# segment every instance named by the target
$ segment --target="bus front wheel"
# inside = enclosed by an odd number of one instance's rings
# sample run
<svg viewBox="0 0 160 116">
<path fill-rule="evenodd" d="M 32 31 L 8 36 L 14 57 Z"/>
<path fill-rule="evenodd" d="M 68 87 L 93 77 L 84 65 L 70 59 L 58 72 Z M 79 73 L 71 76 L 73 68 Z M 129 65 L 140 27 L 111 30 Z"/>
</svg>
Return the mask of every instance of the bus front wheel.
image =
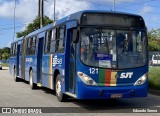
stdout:
<svg viewBox="0 0 160 116">
<path fill-rule="evenodd" d="M 63 102 L 67 100 L 67 96 L 66 95 L 62 93 L 62 86 L 60 74 L 58 74 L 56 78 L 55 89 L 56 94 L 58 101 Z"/>
<path fill-rule="evenodd" d="M 35 89 L 36 87 L 36 85 L 33 81 L 33 74 L 32 70 L 30 70 L 29 77 L 29 82 L 31 89 Z"/>
</svg>

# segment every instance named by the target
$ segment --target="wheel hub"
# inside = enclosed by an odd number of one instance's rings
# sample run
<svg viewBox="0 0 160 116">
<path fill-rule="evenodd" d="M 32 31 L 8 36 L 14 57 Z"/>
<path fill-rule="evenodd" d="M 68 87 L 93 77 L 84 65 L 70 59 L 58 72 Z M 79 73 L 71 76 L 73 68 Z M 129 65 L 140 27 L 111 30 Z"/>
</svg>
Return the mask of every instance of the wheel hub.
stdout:
<svg viewBox="0 0 160 116">
<path fill-rule="evenodd" d="M 60 80 L 58 80 L 56 86 L 56 92 L 59 97 L 61 93 L 61 84 Z"/>
</svg>

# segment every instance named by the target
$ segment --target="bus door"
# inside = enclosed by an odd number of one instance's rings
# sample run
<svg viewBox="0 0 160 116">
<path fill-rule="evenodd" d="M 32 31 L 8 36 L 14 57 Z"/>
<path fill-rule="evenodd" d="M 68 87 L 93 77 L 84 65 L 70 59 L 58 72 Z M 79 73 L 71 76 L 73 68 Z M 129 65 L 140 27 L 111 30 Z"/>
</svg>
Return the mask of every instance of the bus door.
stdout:
<svg viewBox="0 0 160 116">
<path fill-rule="evenodd" d="M 69 77 L 69 91 L 73 93 L 75 93 L 75 76 L 76 78 L 75 74 L 76 70 L 75 63 L 75 44 L 73 43 L 71 43 L 70 48 L 70 57 L 69 70 L 70 74 L 69 72 L 70 77 L 69 75 L 70 79 Z"/>
<path fill-rule="evenodd" d="M 43 41 L 44 37 L 40 38 L 38 40 L 38 45 L 37 58 L 37 83 L 42 84 L 42 62 L 43 48 Z"/>
<path fill-rule="evenodd" d="M 20 57 L 20 46 L 22 45 L 18 44 L 17 47 L 17 53 L 16 58 L 17 56 L 16 63 L 16 75 L 19 76 L 19 63 L 20 59 L 19 61 Z"/>
<path fill-rule="evenodd" d="M 75 53 L 76 49 L 76 43 L 73 42 L 74 35 L 73 32 L 74 34 L 74 29 L 72 29 L 70 30 L 70 34 L 69 34 L 71 39 L 70 40 L 70 55 L 69 70 L 69 92 L 74 93 L 75 93 L 76 83 L 76 51 Z"/>
<path fill-rule="evenodd" d="M 66 66 L 65 69 L 66 67 L 65 71 L 66 69 L 65 73 L 66 71 L 65 78 L 66 78 L 65 81 L 66 92 L 69 92 L 74 94 L 76 93 L 75 89 L 76 91 L 76 48 L 77 44 L 73 41 L 75 36 L 74 37 L 75 33 L 74 33 L 77 26 L 77 21 L 70 21 L 72 22 L 67 22 L 66 25 L 66 31 L 67 33 L 66 38 L 67 36 L 66 43 L 66 53 L 65 57 L 66 61 L 65 64 Z"/>
</svg>

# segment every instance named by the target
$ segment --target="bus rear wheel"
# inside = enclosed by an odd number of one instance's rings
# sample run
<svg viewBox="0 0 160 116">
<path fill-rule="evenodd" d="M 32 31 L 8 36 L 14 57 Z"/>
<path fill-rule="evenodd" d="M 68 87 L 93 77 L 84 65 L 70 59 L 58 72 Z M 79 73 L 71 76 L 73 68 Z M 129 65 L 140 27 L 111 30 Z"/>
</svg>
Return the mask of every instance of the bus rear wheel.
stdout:
<svg viewBox="0 0 160 116">
<path fill-rule="evenodd" d="M 67 95 L 63 94 L 62 91 L 62 86 L 60 74 L 58 74 L 56 78 L 55 86 L 55 90 L 58 101 L 62 102 L 67 101 L 67 97 L 68 99 Z"/>
<path fill-rule="evenodd" d="M 33 74 L 32 70 L 30 70 L 29 77 L 29 82 L 31 89 L 35 89 L 37 87 L 35 83 L 33 81 Z"/>
</svg>

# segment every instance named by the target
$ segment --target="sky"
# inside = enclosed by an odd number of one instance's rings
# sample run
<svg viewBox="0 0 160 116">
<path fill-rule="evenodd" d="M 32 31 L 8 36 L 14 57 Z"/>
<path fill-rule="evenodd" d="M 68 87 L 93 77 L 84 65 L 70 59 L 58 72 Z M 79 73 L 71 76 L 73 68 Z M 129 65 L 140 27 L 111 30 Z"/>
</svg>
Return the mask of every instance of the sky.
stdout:
<svg viewBox="0 0 160 116">
<path fill-rule="evenodd" d="M 115 7 L 115 11 L 131 13 L 141 15 L 144 19 L 148 30 L 160 28 L 160 8 L 159 3 L 160 5 L 160 0 L 115 0 Z M 98 10 L 109 11 L 113 11 L 113 2 L 114 0 L 56 0 L 56 18 L 59 19 L 64 17 L 72 13 L 83 10 Z M 12 42 L 15 37 L 14 30 L 14 10 L 15 4 L 14 0 L 0 0 L 0 48 L 6 47 L 10 47 L 10 43 Z M 38 0 L 16 0 L 15 21 L 15 32 L 19 32 L 25 29 L 25 27 L 35 19 L 38 14 Z M 54 14 L 53 9 L 54 11 L 54 0 L 44 0 L 44 14 L 50 18 L 53 19 Z"/>
</svg>

